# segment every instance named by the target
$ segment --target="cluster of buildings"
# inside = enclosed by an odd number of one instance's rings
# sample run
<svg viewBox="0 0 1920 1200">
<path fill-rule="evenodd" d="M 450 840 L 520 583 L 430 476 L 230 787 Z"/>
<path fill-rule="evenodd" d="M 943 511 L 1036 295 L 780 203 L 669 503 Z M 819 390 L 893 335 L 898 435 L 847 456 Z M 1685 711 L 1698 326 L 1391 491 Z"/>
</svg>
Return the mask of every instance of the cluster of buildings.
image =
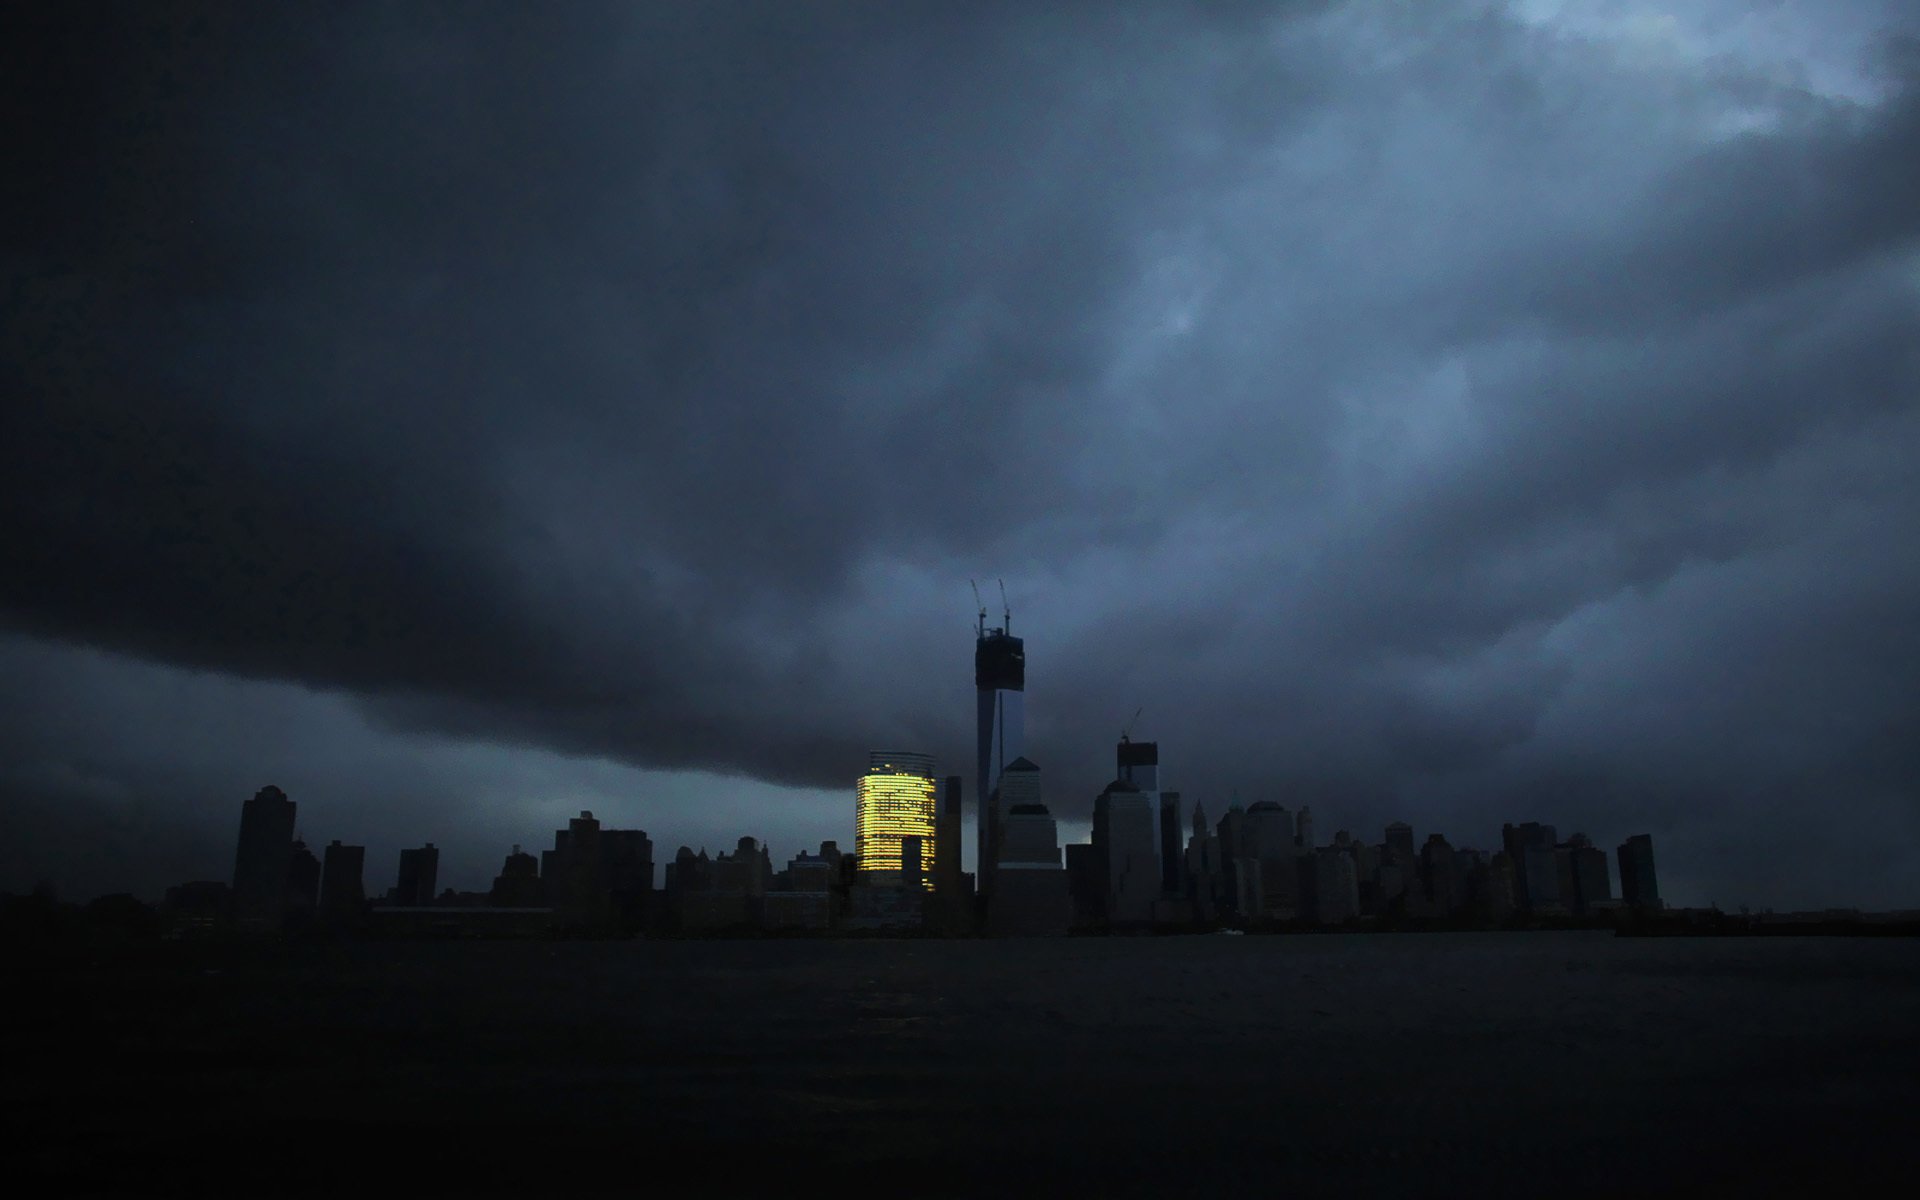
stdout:
<svg viewBox="0 0 1920 1200">
<path fill-rule="evenodd" d="M 167 909 L 190 920 L 229 920 L 245 928 L 278 929 L 310 923 L 417 933 L 535 932 L 700 933 L 872 930 L 1023 936 L 1237 927 L 1342 926 L 1355 923 L 1502 924 L 1516 920 L 1597 919 L 1617 910 L 1659 910 L 1651 837 L 1637 834 L 1616 848 L 1620 888 L 1615 895 L 1609 855 L 1581 833 L 1561 839 L 1550 824 L 1508 824 L 1494 851 L 1454 846 L 1438 832 L 1417 843 L 1413 828 L 1395 821 L 1375 843 L 1341 831 L 1317 841 L 1311 808 L 1233 801 L 1216 821 L 1162 784 L 1158 744 L 1120 736 L 1113 778 L 1094 800 L 1091 841 L 1062 846 L 1037 764 L 1024 753 L 1024 643 L 1006 625 L 989 629 L 982 609 L 976 639 L 975 872 L 962 871 L 965 778 L 937 775 L 930 755 L 877 750 L 855 786 L 855 844 L 850 854 L 829 840 L 776 866 L 769 849 L 750 836 L 716 856 L 681 846 L 655 889 L 653 846 L 645 831 L 608 829 L 584 811 L 537 858 L 515 845 L 487 893 L 435 892 L 439 853 L 432 844 L 401 851 L 396 883 L 376 900 L 364 888 L 365 849 L 333 841 L 318 857 L 296 836 L 295 803 L 273 786 L 244 803 L 233 882 L 185 884 L 169 893 Z"/>
</svg>

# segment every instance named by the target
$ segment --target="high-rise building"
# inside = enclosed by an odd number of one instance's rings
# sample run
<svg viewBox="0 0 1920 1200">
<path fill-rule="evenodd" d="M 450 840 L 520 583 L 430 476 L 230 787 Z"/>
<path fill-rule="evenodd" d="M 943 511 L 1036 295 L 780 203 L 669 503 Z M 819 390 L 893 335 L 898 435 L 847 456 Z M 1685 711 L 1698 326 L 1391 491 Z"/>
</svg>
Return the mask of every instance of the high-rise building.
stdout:
<svg viewBox="0 0 1920 1200">
<path fill-rule="evenodd" d="M 1627 905 L 1637 910 L 1659 910 L 1662 906 L 1657 884 L 1651 835 L 1639 834 L 1630 837 L 1616 849 L 1620 873 L 1622 898 Z"/>
<path fill-rule="evenodd" d="M 988 931 L 998 936 L 1065 936 L 1073 918 L 1070 878 L 1062 862 L 1056 823 L 1039 796 L 1039 769 L 1023 758 L 1008 766 L 1002 776 L 1002 793 L 1019 793 L 1005 808 L 997 887 L 989 902 Z"/>
<path fill-rule="evenodd" d="M 976 803 L 978 832 L 976 876 L 976 891 L 982 898 L 990 894 L 994 865 L 998 860 L 1000 814 L 1005 810 L 997 794 L 1001 771 L 1024 754 L 1024 640 L 1010 635 L 1010 611 L 1002 628 L 987 628 L 985 609 L 980 610 L 975 659 L 977 718 Z"/>
<path fill-rule="evenodd" d="M 1574 903 L 1576 911 L 1583 914 L 1592 913 L 1596 907 L 1608 904 L 1612 898 L 1608 858 L 1602 850 L 1583 837 L 1578 837 L 1571 849 L 1571 855 L 1575 888 Z"/>
<path fill-rule="evenodd" d="M 872 752 L 867 773 L 859 779 L 856 789 L 856 851 L 858 870 L 867 882 L 879 883 L 883 875 L 897 879 L 909 865 L 903 862 L 904 838 L 919 838 L 919 860 L 910 866 L 925 887 L 931 887 L 933 877 L 920 864 L 939 855 L 937 836 L 938 816 L 934 764 L 929 755 L 904 752 Z"/>
<path fill-rule="evenodd" d="M 245 924 L 277 927 L 283 919 L 289 886 L 297 806 L 277 787 L 268 785 L 243 804 L 232 889 L 234 918 Z"/>
<path fill-rule="evenodd" d="M 344 845 L 336 838 L 324 849 L 320 893 L 320 907 L 323 914 L 332 921 L 351 921 L 358 917 L 365 902 L 364 881 L 365 847 L 355 845 Z"/>
<path fill-rule="evenodd" d="M 1143 925 L 1152 921 L 1154 904 L 1161 888 L 1157 836 L 1157 815 L 1150 800 L 1131 785 L 1115 779 L 1096 800 L 1093 819 L 1093 843 L 1105 877 L 1106 918 L 1114 926 Z"/>
<path fill-rule="evenodd" d="M 1561 905 L 1558 864 L 1554 853 L 1557 832 L 1554 827 L 1533 822 L 1526 822 L 1519 825 L 1505 824 L 1502 831 L 1503 848 L 1515 865 L 1516 903 L 1524 911 L 1544 911 Z"/>
<path fill-rule="evenodd" d="M 1163 896 L 1174 898 L 1187 898 L 1185 875 L 1183 824 L 1181 817 L 1181 794 L 1177 791 L 1164 791 L 1159 794 L 1159 823 L 1162 885 Z"/>
<path fill-rule="evenodd" d="M 953 775 L 945 778 L 940 797 L 933 851 L 936 890 L 948 896 L 957 897 L 960 891 L 962 871 L 961 856 L 963 819 L 962 814 L 964 786 L 962 776 Z"/>
<path fill-rule="evenodd" d="M 604 829 L 590 811 L 569 820 L 567 829 L 556 831 L 553 848 L 542 852 L 540 874 L 547 903 L 553 907 L 563 927 L 577 929 L 619 928 L 630 932 L 643 925 L 653 880 L 650 837 L 642 830 Z"/>
<path fill-rule="evenodd" d="M 1403 864 L 1410 864 L 1416 860 L 1416 851 L 1413 828 L 1406 823 L 1396 821 L 1385 826 L 1384 848 L 1387 856 Z"/>
<path fill-rule="evenodd" d="M 1142 793 L 1151 794 L 1159 791 L 1157 742 L 1133 742 L 1123 733 L 1116 749 L 1117 779 L 1130 784 Z"/>
<path fill-rule="evenodd" d="M 290 914 L 297 914 L 301 920 L 310 920 L 316 910 L 321 877 L 321 863 L 303 841 L 297 840 L 292 844 L 288 881 L 287 902 Z"/>
<path fill-rule="evenodd" d="M 498 907 L 539 907 L 545 898 L 539 873 L 539 861 L 534 855 L 523 852 L 522 847 L 516 843 L 503 863 L 502 871 L 494 880 L 489 893 L 489 904 Z"/>
<path fill-rule="evenodd" d="M 1249 917 L 1259 916 L 1276 920 L 1289 920 L 1297 915 L 1298 851 L 1295 842 L 1294 819 L 1287 809 L 1273 801 L 1260 801 L 1245 810 L 1244 819 L 1248 855 L 1256 862 L 1260 874 L 1262 912 L 1244 914 Z"/>
<path fill-rule="evenodd" d="M 433 904 L 436 894 L 438 851 L 431 842 L 422 847 L 402 850 L 400 856 L 397 883 L 389 897 L 389 903 L 402 906 L 425 906 Z"/>
</svg>

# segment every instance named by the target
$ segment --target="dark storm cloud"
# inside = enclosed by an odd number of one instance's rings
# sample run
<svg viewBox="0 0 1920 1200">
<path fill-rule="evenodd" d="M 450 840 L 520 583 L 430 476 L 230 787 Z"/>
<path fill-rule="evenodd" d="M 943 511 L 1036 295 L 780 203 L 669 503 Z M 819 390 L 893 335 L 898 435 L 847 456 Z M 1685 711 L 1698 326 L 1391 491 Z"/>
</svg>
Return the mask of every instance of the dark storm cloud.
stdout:
<svg viewBox="0 0 1920 1200">
<path fill-rule="evenodd" d="M 1558 32 L 1492 6 L 1253 7 L 567 6 L 553 12 L 497 7 L 15 13 L 4 77 L 14 121 L 0 353 L 0 501 L 13 516 L 0 604 L 15 631 L 187 667 L 335 690 L 391 731 L 450 734 L 837 789 L 875 744 L 917 745 L 966 762 L 968 577 L 1006 576 L 1031 650 L 1033 743 L 1068 814 L 1096 790 L 1117 728 L 1142 702 L 1189 792 L 1307 799 L 1359 829 L 1402 814 L 1484 845 L 1504 817 L 1744 846 L 1696 877 L 1748 880 L 1797 833 L 1794 799 L 1914 824 L 1916 491 L 1905 465 L 1920 442 L 1920 102 L 1896 9 L 1849 8 L 1863 34 L 1839 67 L 1879 93 L 1847 100 L 1773 67 L 1779 45 L 1716 55 Z M 1844 892 L 1833 866 L 1811 865 L 1802 894 Z"/>
</svg>

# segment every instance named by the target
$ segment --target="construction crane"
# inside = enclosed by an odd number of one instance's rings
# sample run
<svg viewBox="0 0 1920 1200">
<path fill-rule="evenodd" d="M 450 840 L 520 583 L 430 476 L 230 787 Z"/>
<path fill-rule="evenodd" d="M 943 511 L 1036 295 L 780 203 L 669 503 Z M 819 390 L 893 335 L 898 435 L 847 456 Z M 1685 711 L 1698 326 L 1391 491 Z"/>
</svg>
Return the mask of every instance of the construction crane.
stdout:
<svg viewBox="0 0 1920 1200">
<path fill-rule="evenodd" d="M 985 628 L 985 619 L 987 612 L 977 586 L 977 582 L 970 579 L 970 585 L 973 590 L 978 610 L 978 621 L 977 636 L 984 636 Z"/>
<path fill-rule="evenodd" d="M 1008 604 L 1003 580 L 997 580 L 1002 598 L 1003 603 L 1004 629 L 1006 633 L 1010 634 L 1010 607 Z"/>
<path fill-rule="evenodd" d="M 1122 742 L 1130 742 L 1130 734 L 1131 730 L 1137 723 L 1139 717 L 1143 711 L 1144 706 L 1140 706 L 1123 728 L 1122 732 L 1120 736 Z"/>
</svg>

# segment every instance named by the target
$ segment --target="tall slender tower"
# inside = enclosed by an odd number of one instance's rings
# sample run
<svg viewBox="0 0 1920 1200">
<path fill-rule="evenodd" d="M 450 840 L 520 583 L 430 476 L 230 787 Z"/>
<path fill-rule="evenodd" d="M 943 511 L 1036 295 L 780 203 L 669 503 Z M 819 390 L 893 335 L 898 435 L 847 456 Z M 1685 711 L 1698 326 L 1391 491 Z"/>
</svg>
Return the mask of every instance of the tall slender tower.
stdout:
<svg viewBox="0 0 1920 1200">
<path fill-rule="evenodd" d="M 978 858 L 976 866 L 976 893 L 984 898 L 990 891 L 1000 843 L 1001 801 L 997 791 L 1001 771 L 1024 754 L 1024 642 L 1010 634 L 1010 610 L 1006 611 L 1003 627 L 988 629 L 985 608 L 980 608 L 975 659 L 977 698 L 977 786 Z"/>
</svg>

